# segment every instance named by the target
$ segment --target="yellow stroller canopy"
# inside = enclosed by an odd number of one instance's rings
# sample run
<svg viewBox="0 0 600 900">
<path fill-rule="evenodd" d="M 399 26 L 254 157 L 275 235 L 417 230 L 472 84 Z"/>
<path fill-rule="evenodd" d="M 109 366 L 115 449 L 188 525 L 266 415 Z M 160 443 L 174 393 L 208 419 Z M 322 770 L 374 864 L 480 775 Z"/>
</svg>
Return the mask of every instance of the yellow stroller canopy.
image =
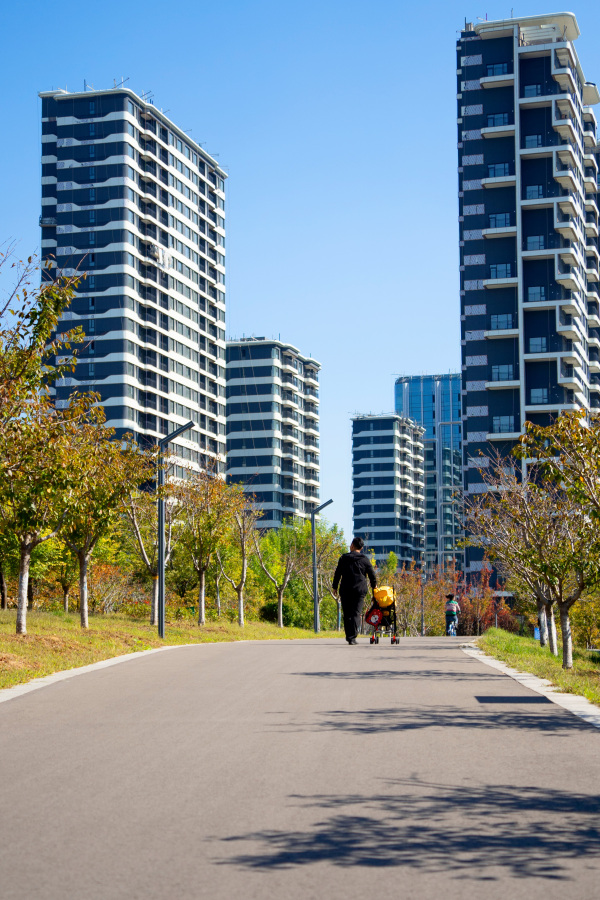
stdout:
<svg viewBox="0 0 600 900">
<path fill-rule="evenodd" d="M 393 588 L 389 586 L 381 586 L 374 589 L 373 596 L 378 605 L 382 608 L 387 608 L 393 605 L 394 599 Z"/>
</svg>

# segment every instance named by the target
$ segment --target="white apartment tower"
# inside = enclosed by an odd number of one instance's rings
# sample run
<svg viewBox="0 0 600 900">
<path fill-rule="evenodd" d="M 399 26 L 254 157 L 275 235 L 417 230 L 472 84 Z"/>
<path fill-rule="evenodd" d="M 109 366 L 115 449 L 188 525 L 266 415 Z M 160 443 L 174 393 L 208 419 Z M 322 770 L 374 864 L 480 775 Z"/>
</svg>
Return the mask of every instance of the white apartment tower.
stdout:
<svg viewBox="0 0 600 900">
<path fill-rule="evenodd" d="M 295 517 L 306 518 L 319 503 L 319 432 L 318 377 L 320 365 L 316 360 L 302 355 L 293 345 L 259 336 L 227 341 L 227 477 L 229 482 L 244 484 L 246 492 L 254 496 L 263 513 L 260 523 L 261 528 L 279 527 L 286 518 Z"/>
<path fill-rule="evenodd" d="M 176 439 L 171 449 L 182 464 L 174 471 L 181 476 L 184 466 L 205 466 L 208 459 L 225 456 L 225 173 L 200 146 L 156 107 L 129 90 L 119 87 L 110 90 L 69 93 L 63 90 L 42 92 L 42 256 L 55 258 L 58 268 L 72 274 L 76 269 L 86 275 L 60 325 L 65 329 L 79 323 L 87 334 L 74 375 L 56 383 L 57 402 L 62 404 L 74 389 L 98 391 L 109 422 L 119 433 L 132 432 L 141 443 L 151 443 L 191 419 L 196 425 L 194 431 Z"/>
</svg>

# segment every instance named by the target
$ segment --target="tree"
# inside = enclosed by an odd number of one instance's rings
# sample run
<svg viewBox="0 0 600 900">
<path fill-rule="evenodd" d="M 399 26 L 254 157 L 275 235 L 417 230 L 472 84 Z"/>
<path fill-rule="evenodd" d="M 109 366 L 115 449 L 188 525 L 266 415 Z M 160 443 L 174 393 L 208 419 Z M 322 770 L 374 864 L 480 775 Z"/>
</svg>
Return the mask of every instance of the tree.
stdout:
<svg viewBox="0 0 600 900">
<path fill-rule="evenodd" d="M 541 621 L 556 603 L 560 613 L 563 649 L 563 668 L 572 668 L 572 637 L 569 611 L 585 591 L 597 584 L 600 574 L 600 552 L 596 524 L 558 483 L 542 479 L 542 471 L 532 467 L 520 477 L 515 464 L 497 457 L 481 473 L 488 490 L 466 501 L 466 520 L 471 542 L 485 548 L 488 558 L 494 562 L 504 575 L 515 574 L 531 591 L 536 598 Z"/>
<path fill-rule="evenodd" d="M 232 540 L 235 545 L 237 559 L 235 563 L 230 566 L 230 571 L 236 570 L 233 577 L 227 572 L 223 562 L 222 554 L 217 550 L 217 556 L 223 576 L 233 588 L 237 596 L 238 610 L 238 623 L 240 627 L 244 626 L 245 609 L 244 604 L 244 591 L 248 574 L 248 565 L 255 548 L 254 535 L 257 522 L 261 514 L 252 501 L 246 500 L 244 504 L 233 512 L 232 535 Z"/>
<path fill-rule="evenodd" d="M 298 533 L 292 522 L 285 522 L 280 529 L 271 529 L 259 540 L 258 533 L 254 534 L 255 549 L 260 567 L 274 587 L 277 595 L 277 625 L 283 629 L 283 597 L 293 575 L 298 572 L 302 563 L 302 559 L 298 543 Z"/>
<path fill-rule="evenodd" d="M 241 514 L 245 504 L 243 491 L 236 485 L 227 485 L 213 467 L 201 472 L 190 472 L 187 480 L 174 487 L 174 494 L 180 506 L 182 527 L 180 540 L 189 554 L 198 577 L 198 625 L 204 625 L 206 621 L 206 574 L 212 562 L 214 555 L 227 536 L 234 524 L 236 514 Z"/>
<path fill-rule="evenodd" d="M 156 494 L 140 490 L 131 490 L 123 502 L 123 510 L 128 523 L 129 549 L 136 556 L 152 579 L 152 592 L 150 625 L 156 625 L 158 618 L 158 524 L 157 519 Z M 165 501 L 165 566 L 168 566 L 173 548 L 174 528 L 178 521 L 179 509 L 172 496 L 173 486 L 168 482 L 162 490 Z"/>
<path fill-rule="evenodd" d="M 69 549 L 76 555 L 79 565 L 80 620 L 82 628 L 88 628 L 88 566 L 97 543 L 107 534 L 114 524 L 127 497 L 143 483 L 151 479 L 156 470 L 156 452 L 150 450 L 142 451 L 129 435 L 122 440 L 114 440 L 114 429 L 106 427 L 104 411 L 96 406 L 90 413 L 90 420 L 79 427 L 70 462 L 77 469 L 78 477 L 73 489 L 71 506 L 61 529 L 61 537 Z"/>
</svg>

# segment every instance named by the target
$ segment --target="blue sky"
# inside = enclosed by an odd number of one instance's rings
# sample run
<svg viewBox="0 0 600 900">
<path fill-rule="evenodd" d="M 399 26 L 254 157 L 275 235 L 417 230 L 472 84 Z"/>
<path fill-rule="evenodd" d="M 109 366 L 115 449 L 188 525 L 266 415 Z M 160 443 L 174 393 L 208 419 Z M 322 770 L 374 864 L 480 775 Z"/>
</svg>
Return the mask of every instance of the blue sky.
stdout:
<svg viewBox="0 0 600 900">
<path fill-rule="evenodd" d="M 509 17 L 510 3 L 474 3 L 307 0 L 302 3 L 242 0 L 123 3 L 106 0 L 98 7 L 66 0 L 52 7 L 37 0 L 25 0 L 4 10 L 0 52 L 4 71 L 1 105 L 4 139 L 0 144 L 0 242 L 15 238 L 23 256 L 38 249 L 40 193 L 40 109 L 36 91 L 57 87 L 81 90 L 84 78 L 97 88 L 109 87 L 123 76 L 134 91 L 152 90 L 155 103 L 215 156 L 230 174 L 227 189 L 228 336 L 279 335 L 322 363 L 321 390 L 322 499 L 334 498 L 329 518 L 351 531 L 350 415 L 392 410 L 394 374 L 457 371 L 460 361 L 456 179 L 455 42 L 464 19 Z M 576 45 L 588 80 L 600 80 L 600 3 L 585 0 L 574 7 L 582 34 Z M 541 14 L 556 8 L 536 1 L 514 5 L 514 16 Z"/>
</svg>

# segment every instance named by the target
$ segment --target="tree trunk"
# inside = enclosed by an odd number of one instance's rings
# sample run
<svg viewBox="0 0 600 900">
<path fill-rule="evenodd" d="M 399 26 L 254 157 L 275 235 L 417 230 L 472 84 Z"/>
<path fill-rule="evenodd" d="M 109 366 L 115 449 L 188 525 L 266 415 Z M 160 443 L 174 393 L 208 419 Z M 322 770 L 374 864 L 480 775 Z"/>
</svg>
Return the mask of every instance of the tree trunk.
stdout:
<svg viewBox="0 0 600 900">
<path fill-rule="evenodd" d="M 217 615 L 220 619 L 221 613 L 221 607 L 220 584 L 220 576 L 216 576 L 215 580 L 216 588 L 216 601 Z"/>
<path fill-rule="evenodd" d="M 546 611 L 546 607 L 543 601 L 538 599 L 537 602 L 537 606 L 539 621 L 540 646 L 545 647 L 548 642 L 548 623 Z"/>
<path fill-rule="evenodd" d="M 198 600 L 199 604 L 198 617 L 198 625 L 205 625 L 206 621 L 205 608 L 205 591 L 206 573 L 203 568 L 198 574 L 199 576 L 199 581 Z"/>
<path fill-rule="evenodd" d="M 238 623 L 240 627 L 244 627 L 244 589 L 243 585 L 236 589 L 236 591 L 238 598 Z"/>
<path fill-rule="evenodd" d="M 70 588 L 71 587 L 67 586 L 63 588 L 63 609 L 65 613 L 69 613 L 69 602 Z"/>
<path fill-rule="evenodd" d="M 277 623 L 280 628 L 284 628 L 283 619 L 283 602 L 284 588 L 279 587 L 277 590 L 278 618 Z"/>
<path fill-rule="evenodd" d="M 33 592 L 33 587 L 31 575 L 28 580 L 27 591 L 27 607 L 28 611 L 33 610 L 34 599 Z"/>
<path fill-rule="evenodd" d="M 548 638 L 550 651 L 554 656 L 558 656 L 557 636 L 555 619 L 554 614 L 554 608 L 552 604 L 546 604 L 546 614 L 548 625 Z"/>
<path fill-rule="evenodd" d="M 157 625 L 158 619 L 158 603 L 159 581 L 158 575 L 153 575 L 151 606 L 151 611 L 150 624 L 153 626 Z"/>
<path fill-rule="evenodd" d="M 572 643 L 572 636 L 570 619 L 569 614 L 569 607 L 565 604 L 561 604 L 560 609 L 560 617 L 562 636 L 562 644 L 563 658 L 562 667 L 565 669 L 571 669 L 573 666 Z"/>
<path fill-rule="evenodd" d="M 16 634 L 27 634 L 26 622 L 27 614 L 27 606 L 29 575 L 32 547 L 29 543 L 21 544 L 20 552 L 19 577 L 17 607 Z"/>
<path fill-rule="evenodd" d="M 79 570 L 79 583 L 80 605 L 80 623 L 82 628 L 86 629 L 89 627 L 88 618 L 88 592 L 87 575 L 89 559 L 89 555 L 86 551 L 78 550 Z"/>
<path fill-rule="evenodd" d="M 2 566 L 0 563 L 0 608 L 5 611 L 8 607 L 7 586 Z"/>
</svg>

